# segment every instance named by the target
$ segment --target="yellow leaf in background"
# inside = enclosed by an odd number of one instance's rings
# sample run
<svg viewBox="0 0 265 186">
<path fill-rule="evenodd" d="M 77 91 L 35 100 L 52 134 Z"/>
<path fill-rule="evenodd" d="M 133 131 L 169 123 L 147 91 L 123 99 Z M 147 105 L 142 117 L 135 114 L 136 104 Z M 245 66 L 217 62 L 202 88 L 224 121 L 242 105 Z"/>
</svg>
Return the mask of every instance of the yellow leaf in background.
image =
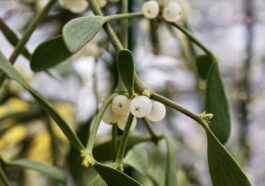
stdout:
<svg viewBox="0 0 265 186">
<path fill-rule="evenodd" d="M 55 107 L 56 111 L 64 118 L 66 122 L 70 124 L 72 128 L 76 128 L 75 127 L 73 124 L 75 123 L 75 111 L 72 105 L 71 104 L 63 103 L 59 103 L 61 104 L 56 104 Z M 54 131 L 54 132 L 59 139 L 67 143 L 68 143 L 68 141 L 66 137 L 59 127 L 52 121 L 53 124 L 52 124 Z"/>
<path fill-rule="evenodd" d="M 28 109 L 30 108 L 28 107 L 30 107 L 28 103 L 22 100 L 16 98 L 12 98 L 8 100 L 7 103 L 8 107 L 13 110 L 13 109 L 17 111 L 22 111 Z"/>
<path fill-rule="evenodd" d="M 26 110 L 30 108 L 30 105 L 26 102 L 17 98 L 10 98 L 5 104 L 0 106 L 0 117 L 5 116 L 3 115 L 9 114 L 15 112 L 22 111 Z"/>
<path fill-rule="evenodd" d="M 51 145 L 52 147 L 51 141 L 51 137 L 48 131 L 46 129 L 39 132 L 39 133 L 35 135 L 31 142 L 27 155 L 28 159 L 39 161 L 47 163 L 52 163 L 53 159 L 52 156 Z"/>
<path fill-rule="evenodd" d="M 0 151 L 1 151 L 8 146 L 13 144 L 18 143 L 24 139 L 26 138 L 27 134 L 27 130 L 25 126 L 21 124 L 22 125 L 17 125 L 13 127 L 6 131 L 2 137 L 0 137 Z"/>
</svg>

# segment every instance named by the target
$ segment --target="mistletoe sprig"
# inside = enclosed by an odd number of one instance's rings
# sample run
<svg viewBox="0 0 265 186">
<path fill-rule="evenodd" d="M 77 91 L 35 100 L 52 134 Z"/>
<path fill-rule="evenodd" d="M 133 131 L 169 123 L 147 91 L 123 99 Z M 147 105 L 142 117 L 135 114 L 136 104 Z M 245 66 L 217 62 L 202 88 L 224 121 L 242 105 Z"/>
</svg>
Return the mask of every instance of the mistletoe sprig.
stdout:
<svg viewBox="0 0 265 186">
<path fill-rule="evenodd" d="M 124 160 L 125 154 L 134 146 L 143 142 L 150 141 L 156 144 L 162 140 L 166 140 L 168 153 L 167 166 L 165 171 L 166 177 L 164 184 L 167 186 L 176 185 L 176 175 L 175 156 L 170 143 L 165 134 L 158 134 L 153 128 L 151 122 L 161 121 L 166 115 L 166 106 L 189 117 L 198 123 L 205 131 L 207 138 L 209 171 L 212 179 L 213 186 L 246 186 L 251 185 L 246 176 L 237 163 L 232 157 L 223 144 L 227 141 L 230 131 L 230 119 L 227 100 L 218 67 L 218 61 L 214 54 L 189 31 L 181 24 L 183 18 L 182 7 L 176 0 L 155 1 L 155 0 L 145 2 L 142 6 L 142 12 L 132 12 L 128 13 L 125 7 L 120 14 L 104 16 L 100 8 L 95 0 L 89 0 L 89 6 L 95 15 L 76 18 L 70 21 L 64 26 L 62 34 L 45 41 L 38 46 L 32 55 L 30 62 L 33 71 L 44 71 L 64 61 L 76 53 L 95 37 L 99 31 L 103 28 L 107 34 L 110 41 L 116 50 L 116 61 L 119 80 L 116 88 L 112 94 L 103 101 L 94 118 L 88 139 L 87 144 L 83 144 L 79 138 L 64 120 L 53 108 L 44 97 L 31 87 L 15 69 L 11 64 L 15 62 L 17 56 L 23 52 L 25 45 L 38 24 L 49 11 L 54 4 L 53 0 L 48 4 L 36 17 L 29 26 L 28 30 L 18 43 L 9 61 L 1 52 L 0 55 L 0 68 L 6 76 L 16 81 L 26 89 L 47 113 L 56 122 L 70 142 L 80 153 L 81 163 L 85 168 L 94 167 L 100 176 L 97 176 L 91 183 L 106 183 L 111 186 L 124 185 L 138 186 L 143 185 L 123 172 Z M 139 78 L 135 70 L 135 64 L 133 52 L 125 48 L 126 42 L 126 37 L 119 38 L 111 25 L 111 21 L 121 21 L 123 37 L 127 35 L 129 26 L 126 21 L 133 18 L 136 19 L 149 19 L 156 21 L 160 24 L 166 24 L 178 30 L 206 54 L 197 58 L 207 63 L 197 64 L 201 80 L 206 81 L 206 98 L 205 111 L 201 114 L 196 114 L 173 101 L 148 89 L 143 84 Z M 101 120 L 113 125 L 113 128 L 117 127 L 123 131 L 122 136 L 119 138 L 115 132 L 113 138 L 114 148 L 116 152 L 111 166 L 98 161 L 93 151 L 98 147 L 94 145 Z M 149 133 L 148 137 L 134 139 L 134 142 L 130 137 L 130 132 L 135 126 L 139 118 L 143 121 Z M 6 185 L 9 185 L 9 181 L 1 168 L 0 175 Z M 8 160 L 0 162 L 5 166 L 13 166 Z M 121 5 L 123 7 L 128 4 L 127 0 L 122 0 Z M 33 166 L 34 170 L 41 170 L 42 165 L 38 165 L 37 168 Z M 200 71 L 204 68 L 208 70 Z"/>
</svg>

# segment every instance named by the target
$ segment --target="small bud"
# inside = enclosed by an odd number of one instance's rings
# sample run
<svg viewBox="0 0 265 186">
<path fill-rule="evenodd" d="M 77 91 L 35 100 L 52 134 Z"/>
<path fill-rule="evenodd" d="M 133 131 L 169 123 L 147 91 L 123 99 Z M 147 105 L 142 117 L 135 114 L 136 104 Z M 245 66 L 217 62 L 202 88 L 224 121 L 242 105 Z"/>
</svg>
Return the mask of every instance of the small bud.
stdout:
<svg viewBox="0 0 265 186">
<path fill-rule="evenodd" d="M 215 116 L 211 113 L 202 112 L 204 113 L 200 114 L 200 117 L 206 121 L 208 122 Z"/>
<path fill-rule="evenodd" d="M 150 98 L 151 94 L 150 90 L 146 89 L 145 89 L 142 94 L 142 95 Z"/>
<path fill-rule="evenodd" d="M 95 161 L 91 153 L 92 152 L 90 152 L 86 150 L 81 150 L 82 165 L 82 166 L 87 167 L 93 166 L 95 163 Z"/>
</svg>

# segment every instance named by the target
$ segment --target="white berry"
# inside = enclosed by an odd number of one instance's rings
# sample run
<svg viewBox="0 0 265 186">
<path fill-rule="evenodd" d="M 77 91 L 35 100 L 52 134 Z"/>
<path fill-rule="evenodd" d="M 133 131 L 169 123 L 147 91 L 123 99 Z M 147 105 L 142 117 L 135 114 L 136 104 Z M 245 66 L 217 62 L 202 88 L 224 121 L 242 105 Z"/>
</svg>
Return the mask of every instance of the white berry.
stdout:
<svg viewBox="0 0 265 186">
<path fill-rule="evenodd" d="M 152 102 L 148 97 L 144 96 L 138 96 L 136 97 L 131 101 L 130 106 L 130 110 L 133 115 L 138 118 L 141 118 L 146 116 L 151 112 L 152 108 Z"/>
<path fill-rule="evenodd" d="M 168 3 L 167 3 L 163 9 L 162 14 L 163 18 L 168 22 L 176 22 L 180 20 L 182 15 L 182 10 L 180 6 L 177 2 L 171 1 Z"/>
<path fill-rule="evenodd" d="M 165 116 L 166 114 L 166 110 L 165 106 L 161 103 L 156 101 L 152 101 L 152 108 L 151 112 L 147 115 L 147 119 L 148 119 L 155 122 L 162 120 Z"/>
<path fill-rule="evenodd" d="M 113 124 L 117 122 L 118 118 L 118 116 L 114 113 L 112 111 L 110 107 L 110 104 L 105 111 L 102 119 L 104 123 L 109 124 Z"/>
<path fill-rule="evenodd" d="M 121 117 L 119 121 L 118 119 L 117 125 L 120 130 L 124 131 L 126 126 L 127 118 L 129 117 Z M 134 129 L 136 127 L 137 121 L 135 117 L 134 117 L 132 121 L 131 127 L 130 130 Z"/>
<path fill-rule="evenodd" d="M 87 8 L 88 6 L 88 2 L 85 0 L 59 0 L 59 4 L 60 4 L 62 8 L 69 10 L 74 13 L 78 13 L 77 14 L 84 12 Z"/>
<path fill-rule="evenodd" d="M 128 114 L 130 109 L 130 101 L 126 96 L 122 95 L 119 95 L 115 97 L 114 98 L 111 104 L 111 110 L 116 114 L 120 116 L 124 116 Z"/>
<path fill-rule="evenodd" d="M 152 1 L 148 1 L 144 3 L 142 7 L 142 11 L 145 17 L 151 19 L 153 19 L 157 17 L 159 13 L 159 4 L 154 0 L 150 0 Z"/>
</svg>

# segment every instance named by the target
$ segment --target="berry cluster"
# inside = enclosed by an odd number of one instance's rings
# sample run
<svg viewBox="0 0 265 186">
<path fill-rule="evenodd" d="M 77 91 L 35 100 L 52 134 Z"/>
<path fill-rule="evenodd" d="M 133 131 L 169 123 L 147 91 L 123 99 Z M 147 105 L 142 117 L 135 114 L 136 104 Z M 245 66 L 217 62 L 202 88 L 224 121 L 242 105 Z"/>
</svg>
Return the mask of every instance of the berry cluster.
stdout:
<svg viewBox="0 0 265 186">
<path fill-rule="evenodd" d="M 145 2 L 142 7 L 142 10 L 145 17 L 149 19 L 153 19 L 157 17 L 159 14 L 161 9 L 163 19 L 168 22 L 176 22 L 180 20 L 182 15 L 182 10 L 180 6 L 177 2 L 173 1 L 170 1 L 160 7 L 157 1 L 153 0 L 151 0 L 146 2 Z"/>
<path fill-rule="evenodd" d="M 162 103 L 152 100 L 149 98 L 145 96 L 137 96 L 132 99 L 132 100 L 123 95 L 117 95 L 112 101 L 112 102 L 107 108 L 104 114 L 103 119 L 104 122 L 110 124 L 117 124 L 117 126 L 122 130 L 126 129 L 125 128 L 126 122 L 130 112 L 134 116 L 132 126 L 131 124 L 131 129 L 135 128 L 136 124 L 136 118 L 140 118 L 147 117 L 150 121 L 154 121 L 154 122 L 162 120 L 165 116 L 166 112 L 166 108 L 165 107 Z"/>
</svg>

